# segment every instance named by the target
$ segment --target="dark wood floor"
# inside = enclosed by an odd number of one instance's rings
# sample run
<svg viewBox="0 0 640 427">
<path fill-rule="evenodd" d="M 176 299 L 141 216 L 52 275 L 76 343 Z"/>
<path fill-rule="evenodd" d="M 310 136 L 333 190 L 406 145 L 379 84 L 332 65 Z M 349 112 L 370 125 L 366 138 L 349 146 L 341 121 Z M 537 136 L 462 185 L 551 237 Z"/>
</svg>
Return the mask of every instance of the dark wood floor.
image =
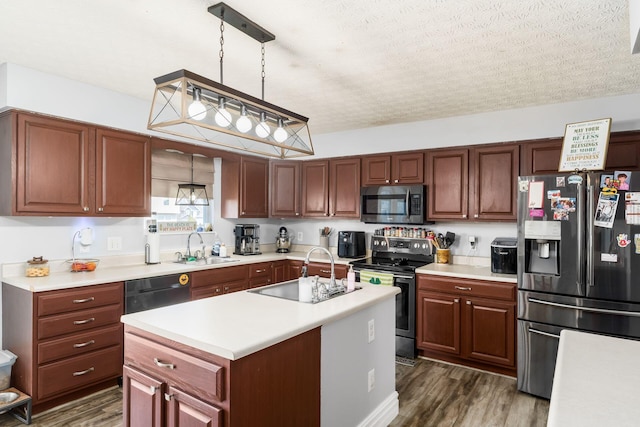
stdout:
<svg viewBox="0 0 640 427">
<path fill-rule="evenodd" d="M 397 390 L 400 396 L 400 413 L 390 427 L 427 426 L 545 426 L 547 417 L 549 402 L 516 391 L 515 379 L 428 360 L 419 359 L 414 367 L 396 365 Z M 117 386 L 88 397 L 37 415 L 33 418 L 31 426 L 38 427 L 122 427 L 122 391 Z M 7 414 L 0 415 L 0 427 L 16 427 L 24 424 Z"/>
</svg>

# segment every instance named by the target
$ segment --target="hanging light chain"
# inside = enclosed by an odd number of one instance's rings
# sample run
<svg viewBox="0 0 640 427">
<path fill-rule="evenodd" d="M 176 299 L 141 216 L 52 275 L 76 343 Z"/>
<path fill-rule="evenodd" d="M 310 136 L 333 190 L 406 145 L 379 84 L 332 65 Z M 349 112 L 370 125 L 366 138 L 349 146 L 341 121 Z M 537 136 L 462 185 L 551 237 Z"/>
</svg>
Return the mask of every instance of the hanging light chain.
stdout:
<svg viewBox="0 0 640 427">
<path fill-rule="evenodd" d="M 265 75 L 266 77 L 265 70 L 265 44 L 263 41 L 261 44 L 261 70 L 262 90 L 262 99 L 264 102 L 265 95 L 264 90 L 265 92 Z"/>
<path fill-rule="evenodd" d="M 224 47 L 224 16 L 222 13 L 220 24 L 220 49 L 219 53 L 220 63 L 220 83 L 223 84 L 223 68 L 224 50 L 223 45 Z"/>
</svg>

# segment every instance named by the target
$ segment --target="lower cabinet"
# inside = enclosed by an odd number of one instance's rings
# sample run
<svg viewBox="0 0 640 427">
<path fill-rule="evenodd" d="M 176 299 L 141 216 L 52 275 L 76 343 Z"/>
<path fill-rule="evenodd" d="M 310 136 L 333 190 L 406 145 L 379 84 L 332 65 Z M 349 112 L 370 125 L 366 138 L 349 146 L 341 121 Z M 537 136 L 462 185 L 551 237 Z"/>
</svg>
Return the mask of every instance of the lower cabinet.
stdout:
<svg viewBox="0 0 640 427">
<path fill-rule="evenodd" d="M 208 270 L 196 271 L 192 273 L 191 294 L 191 299 L 195 300 L 248 289 L 249 279 L 249 267 L 246 265 L 233 266 L 220 268 L 213 268 Z"/>
<path fill-rule="evenodd" d="M 323 278 L 330 278 L 331 272 L 331 263 L 313 262 L 309 262 L 307 274 L 311 277 L 317 275 Z M 288 280 L 296 279 L 302 275 L 302 269 L 304 262 L 295 260 L 289 260 L 288 273 Z M 342 264 L 334 264 L 334 272 L 337 279 L 347 278 L 348 269 L 349 269 L 348 265 Z"/>
<path fill-rule="evenodd" d="M 272 262 L 263 262 L 261 263 L 252 264 L 248 266 L 249 270 L 249 277 L 248 288 L 254 288 L 268 285 L 272 283 Z"/>
<path fill-rule="evenodd" d="M 463 279 L 431 275 L 418 275 L 417 322 L 417 346 L 421 353 L 425 356 L 515 376 L 515 367 L 516 284 Z"/>
<path fill-rule="evenodd" d="M 125 326 L 123 381 L 123 423 L 124 427 L 223 426 L 320 426 L 320 327 L 236 360 L 228 360 L 129 326 Z"/>
<path fill-rule="evenodd" d="M 285 281 L 290 280 L 287 275 L 287 261 L 276 261 L 272 263 L 272 272 L 271 283 L 275 284 L 276 283 L 284 282 Z"/>
</svg>

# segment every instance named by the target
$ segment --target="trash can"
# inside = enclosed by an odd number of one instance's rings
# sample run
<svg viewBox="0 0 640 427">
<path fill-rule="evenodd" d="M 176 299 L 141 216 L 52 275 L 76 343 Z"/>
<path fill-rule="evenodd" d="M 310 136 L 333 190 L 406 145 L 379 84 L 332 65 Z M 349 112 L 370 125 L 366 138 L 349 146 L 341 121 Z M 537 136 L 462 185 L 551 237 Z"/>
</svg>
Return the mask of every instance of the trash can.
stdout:
<svg viewBox="0 0 640 427">
<path fill-rule="evenodd" d="M 11 373 L 12 367 L 16 360 L 17 356 L 8 350 L 2 350 L 0 353 L 0 390 L 4 390 L 10 387 Z"/>
</svg>

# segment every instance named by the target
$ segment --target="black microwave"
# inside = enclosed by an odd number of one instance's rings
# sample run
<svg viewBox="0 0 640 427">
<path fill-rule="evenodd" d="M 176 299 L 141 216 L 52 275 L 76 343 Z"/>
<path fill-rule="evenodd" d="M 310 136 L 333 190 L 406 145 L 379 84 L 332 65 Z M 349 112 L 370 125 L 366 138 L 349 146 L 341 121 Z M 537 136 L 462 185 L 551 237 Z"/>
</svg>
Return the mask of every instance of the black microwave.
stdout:
<svg viewBox="0 0 640 427">
<path fill-rule="evenodd" d="M 411 186 L 370 186 L 361 188 L 361 221 L 367 223 L 392 224 L 426 224 L 426 188 L 422 185 L 413 185 Z"/>
</svg>

